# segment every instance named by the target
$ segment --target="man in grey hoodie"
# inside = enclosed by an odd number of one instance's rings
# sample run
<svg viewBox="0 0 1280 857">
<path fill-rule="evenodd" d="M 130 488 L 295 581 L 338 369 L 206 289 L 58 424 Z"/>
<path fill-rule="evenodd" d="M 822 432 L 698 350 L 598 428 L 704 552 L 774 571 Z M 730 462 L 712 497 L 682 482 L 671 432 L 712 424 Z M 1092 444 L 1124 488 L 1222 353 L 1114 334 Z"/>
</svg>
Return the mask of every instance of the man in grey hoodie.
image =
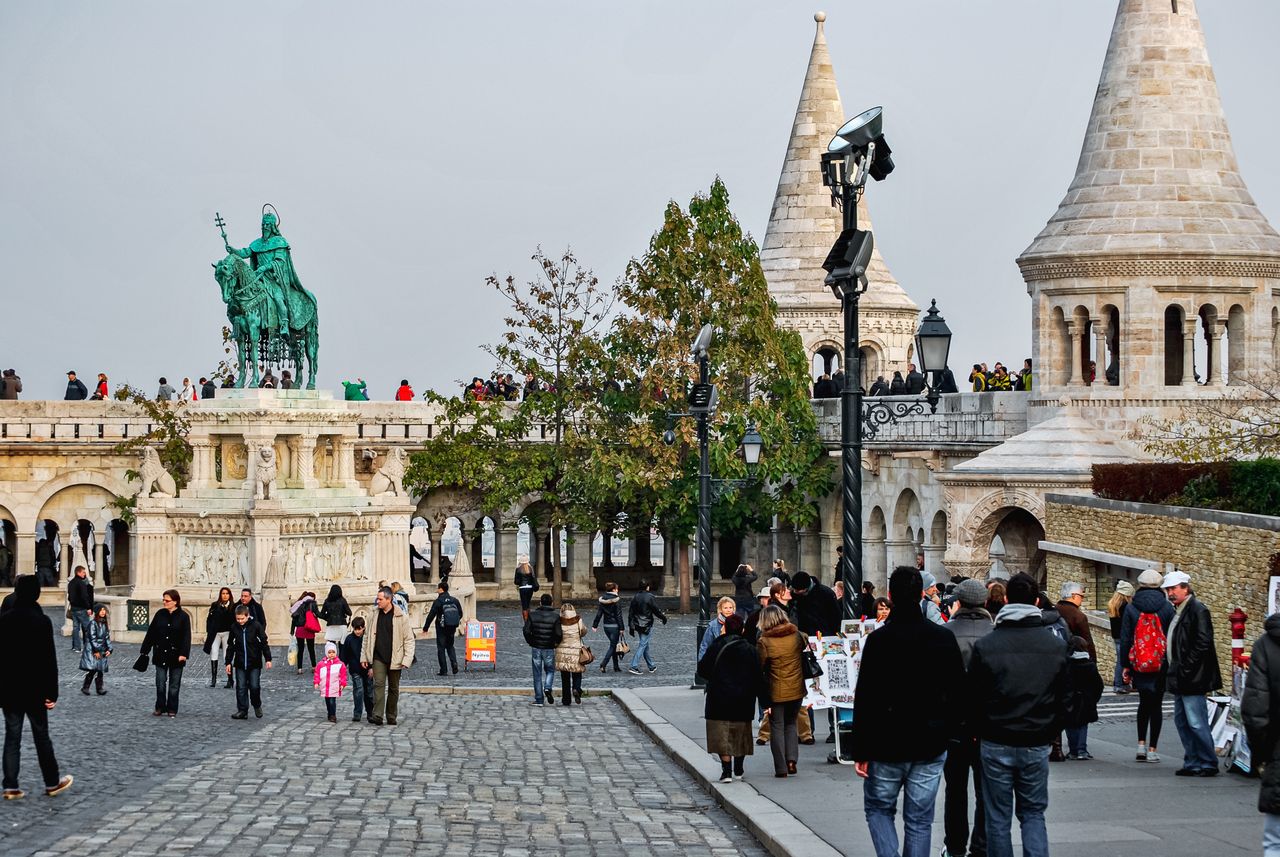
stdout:
<svg viewBox="0 0 1280 857">
<path fill-rule="evenodd" d="M 945 784 L 944 813 L 945 840 L 944 857 L 962 857 L 966 854 L 986 854 L 985 819 L 978 737 L 972 725 L 967 723 L 962 726 L 959 736 L 949 744 L 943 772 Z M 986 587 L 977 579 L 966 579 L 955 588 L 956 599 L 950 620 L 945 627 L 955 635 L 967 671 L 975 643 L 992 631 L 992 616 L 984 607 L 987 595 Z M 970 771 L 972 773 L 975 802 L 972 830 L 969 823 L 968 800 Z"/>
</svg>

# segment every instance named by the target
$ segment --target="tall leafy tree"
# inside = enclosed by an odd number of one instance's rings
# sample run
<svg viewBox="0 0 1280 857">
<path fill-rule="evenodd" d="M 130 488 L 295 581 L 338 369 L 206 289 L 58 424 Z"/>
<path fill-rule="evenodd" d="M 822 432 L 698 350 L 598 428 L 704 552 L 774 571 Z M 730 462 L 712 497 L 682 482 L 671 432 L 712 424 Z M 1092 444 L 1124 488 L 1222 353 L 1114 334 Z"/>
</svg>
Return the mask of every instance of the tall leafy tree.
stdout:
<svg viewBox="0 0 1280 857">
<path fill-rule="evenodd" d="M 717 178 L 707 193 L 694 196 L 686 210 L 672 201 L 645 254 L 631 261 L 617 293 L 622 307 L 605 342 L 606 372 L 619 386 L 591 406 L 601 412 L 583 494 L 595 492 L 629 511 L 629 519 L 656 520 L 667 536 L 680 542 L 681 609 L 687 611 L 690 587 L 686 545 L 696 526 L 698 457 L 694 421 L 677 420 L 675 445 L 662 442 L 670 411 L 687 411 L 686 393 L 699 370 L 689 348 L 703 324 L 713 324 L 716 334 L 709 352 L 711 380 L 719 387 L 719 407 L 711 426 L 710 462 L 713 476 L 728 481 L 748 476 L 738 450 L 748 422 L 755 424 L 766 446 L 755 482 L 721 493 L 713 509 L 713 528 L 728 535 L 767 529 L 774 515 L 791 524 L 806 525 L 816 516 L 813 502 L 831 489 L 830 466 L 824 455 L 809 397 L 808 369 L 799 336 L 776 326 L 776 309 L 760 266 L 758 246 L 733 217 L 726 186 Z"/>
<path fill-rule="evenodd" d="M 580 467 L 590 403 L 599 395 L 593 367 L 599 366 L 601 336 L 613 297 L 568 249 L 559 258 L 547 257 L 540 249 L 534 256 L 537 278 L 521 283 L 513 276 L 487 278 L 487 283 L 507 301 L 505 329 L 496 343 L 482 347 L 501 367 L 519 378 L 532 377 L 532 391 L 516 402 L 447 397 L 431 392 L 426 397 L 442 406 L 438 433 L 411 460 L 406 479 L 418 492 L 449 485 L 469 488 L 485 512 L 502 512 L 534 495 L 540 498 L 540 519 L 530 522 L 550 529 L 553 573 L 553 597 L 559 604 L 562 594 L 561 531 L 584 517 L 575 476 Z"/>
</svg>

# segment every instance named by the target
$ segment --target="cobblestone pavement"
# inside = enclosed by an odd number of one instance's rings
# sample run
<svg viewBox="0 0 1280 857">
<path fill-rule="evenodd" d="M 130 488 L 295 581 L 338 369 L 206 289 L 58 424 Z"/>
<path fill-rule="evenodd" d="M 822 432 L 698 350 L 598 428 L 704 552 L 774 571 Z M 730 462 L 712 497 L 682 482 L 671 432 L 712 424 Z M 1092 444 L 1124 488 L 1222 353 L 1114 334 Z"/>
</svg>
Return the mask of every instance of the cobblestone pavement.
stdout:
<svg viewBox="0 0 1280 857">
<path fill-rule="evenodd" d="M 76 663 L 60 638 L 62 696 L 50 719 L 53 741 L 63 772 L 76 775 L 71 791 L 50 800 L 39 793 L 39 773 L 29 736 L 24 738 L 22 780 L 28 798 L 0 804 L 0 853 L 8 857 L 78 853 L 101 855 L 310 855 L 361 851 L 391 855 L 538 855 L 765 854 L 761 847 L 635 728 L 609 699 L 587 697 L 581 706 L 535 708 L 522 696 L 401 694 L 400 726 L 380 728 L 350 721 L 350 698 L 342 699 L 338 724 L 328 724 L 308 678 L 282 666 L 264 674 L 264 720 L 231 721 L 234 690 L 208 688 L 207 660 L 198 654 L 184 681 L 180 714 L 174 719 L 152 717 L 153 679 L 130 670 L 138 646 L 119 644 L 103 697 L 80 695 Z M 419 657 L 430 654 L 434 667 L 434 641 L 420 642 Z M 429 670 L 415 666 L 411 681 L 418 683 Z"/>
</svg>

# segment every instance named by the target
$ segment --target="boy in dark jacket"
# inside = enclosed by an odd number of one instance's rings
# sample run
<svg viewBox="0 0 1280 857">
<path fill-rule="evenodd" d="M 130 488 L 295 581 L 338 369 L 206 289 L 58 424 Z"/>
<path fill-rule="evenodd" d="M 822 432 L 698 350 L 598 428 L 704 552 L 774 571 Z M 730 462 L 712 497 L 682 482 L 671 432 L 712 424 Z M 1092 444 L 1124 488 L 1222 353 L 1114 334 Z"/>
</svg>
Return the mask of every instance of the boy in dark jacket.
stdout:
<svg viewBox="0 0 1280 857">
<path fill-rule="evenodd" d="M 350 622 L 351 633 L 344 638 L 339 648 L 339 659 L 347 666 L 348 676 L 352 689 L 353 704 L 354 708 L 352 721 L 358 723 L 367 710 L 370 722 L 372 722 L 373 698 L 372 668 L 365 669 L 361 664 L 361 654 L 366 624 L 363 617 L 355 617 Z"/>
<path fill-rule="evenodd" d="M 424 622 L 423 631 L 428 632 L 434 623 L 435 629 L 439 671 L 440 676 L 446 675 L 446 657 L 454 675 L 458 672 L 457 660 L 454 645 L 456 634 L 463 615 L 462 605 L 455 596 L 450 595 L 447 581 L 440 581 L 437 586 L 438 594 Z"/>
<path fill-rule="evenodd" d="M 259 623 L 251 619 L 251 611 L 247 605 L 240 604 L 235 607 L 235 626 L 230 632 L 227 646 L 226 671 L 229 677 L 234 670 L 236 688 L 237 712 L 231 719 L 246 720 L 249 705 L 251 701 L 257 718 L 261 718 L 263 714 L 261 695 L 261 672 L 264 662 L 267 669 L 271 669 L 271 655 L 265 632 Z"/>
<path fill-rule="evenodd" d="M 1070 654 L 1068 658 L 1067 681 L 1067 698 L 1064 720 L 1068 741 L 1068 758 L 1083 761 L 1094 759 L 1087 749 L 1088 724 L 1098 720 L 1097 703 L 1102 694 L 1103 684 L 1095 662 L 1090 656 L 1088 640 L 1074 635 L 1070 642 Z"/>
</svg>

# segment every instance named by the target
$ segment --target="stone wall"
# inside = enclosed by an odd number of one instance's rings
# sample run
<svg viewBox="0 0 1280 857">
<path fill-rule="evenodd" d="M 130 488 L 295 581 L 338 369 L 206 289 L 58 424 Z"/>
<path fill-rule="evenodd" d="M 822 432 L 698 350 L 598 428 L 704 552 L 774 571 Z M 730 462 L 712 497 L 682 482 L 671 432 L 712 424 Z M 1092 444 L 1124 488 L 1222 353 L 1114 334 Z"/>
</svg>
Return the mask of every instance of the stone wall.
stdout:
<svg viewBox="0 0 1280 857">
<path fill-rule="evenodd" d="M 1246 648 L 1260 635 L 1267 612 L 1268 560 L 1280 547 L 1280 518 L 1198 509 L 1049 494 L 1046 507 L 1046 538 L 1041 544 L 1048 554 L 1048 587 L 1055 601 L 1062 583 L 1070 580 L 1082 582 L 1089 591 L 1087 606 L 1103 606 L 1113 591 L 1112 580 L 1119 574 L 1133 581 L 1144 568 L 1155 567 L 1164 572 L 1175 568 L 1191 575 L 1193 592 L 1212 612 L 1215 644 L 1225 682 L 1229 686 L 1231 671 L 1231 640 L 1228 616 L 1237 606 L 1247 613 Z M 1095 612 L 1094 640 L 1099 653 L 1099 669 L 1109 686 L 1115 656 L 1104 612 Z"/>
</svg>

